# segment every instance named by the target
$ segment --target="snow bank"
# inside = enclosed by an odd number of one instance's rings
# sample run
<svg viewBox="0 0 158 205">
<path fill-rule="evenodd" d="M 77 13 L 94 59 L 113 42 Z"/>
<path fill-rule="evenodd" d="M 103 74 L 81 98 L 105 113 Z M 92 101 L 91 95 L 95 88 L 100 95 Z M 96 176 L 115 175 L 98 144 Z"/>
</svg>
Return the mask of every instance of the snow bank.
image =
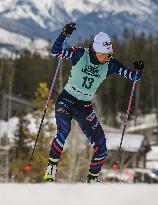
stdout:
<svg viewBox="0 0 158 205">
<path fill-rule="evenodd" d="M 7 121 L 0 120 L 0 138 L 4 136 L 4 135 L 8 136 L 8 137 L 12 143 L 14 141 L 15 137 L 16 130 L 18 129 L 19 118 L 18 117 L 14 117 L 12 118 L 11 118 Z"/>
<path fill-rule="evenodd" d="M 135 120 L 132 120 L 128 122 L 128 129 L 127 127 L 126 132 L 130 132 L 139 131 L 145 129 L 152 128 L 156 127 L 158 123 L 157 122 L 157 118 L 156 113 L 152 113 L 150 114 L 138 116 L 137 120 L 137 124 L 135 127 Z"/>
<path fill-rule="evenodd" d="M 143 142 L 144 138 L 144 136 L 139 134 L 126 134 L 125 133 L 124 138 L 122 145 L 122 149 L 126 150 L 124 151 L 137 152 L 139 150 Z M 109 150 L 117 150 L 119 147 L 122 135 L 122 133 L 107 133 L 106 136 L 107 142 L 107 146 Z"/>
<path fill-rule="evenodd" d="M 8 120 L 9 121 L 0 120 L 0 138 L 4 136 L 5 134 L 10 140 L 10 142 L 14 142 L 16 133 L 18 129 L 19 123 L 19 118 L 17 117 L 13 117 Z M 31 134 L 37 134 L 39 127 L 39 126 L 41 122 L 42 112 L 40 117 L 36 119 L 34 115 L 30 113 L 25 116 L 26 121 L 27 120 L 28 120 L 28 124 L 27 127 Z M 44 124 L 48 123 L 52 125 L 52 127 L 56 128 L 56 122 L 55 115 L 54 111 L 50 113 L 49 112 L 49 116 L 47 113 L 47 118 L 45 118 L 43 125 L 44 127 Z M 48 136 L 49 136 L 50 132 L 45 132 L 45 135 Z"/>
<path fill-rule="evenodd" d="M 147 153 L 147 160 L 155 161 L 153 160 L 157 161 L 156 160 L 158 161 L 158 146 L 151 146 L 151 150 Z"/>
<path fill-rule="evenodd" d="M 74 185 L 62 184 L 33 184 L 35 185 L 27 184 L 0 184 L 0 205 L 11 205 L 9 204 L 17 205 L 48 205 L 52 204 L 56 205 L 141 205 L 139 204 L 148 205 L 156 205 L 157 201 L 158 185 L 137 184 L 102 184 L 96 185 L 78 184 Z"/>
</svg>

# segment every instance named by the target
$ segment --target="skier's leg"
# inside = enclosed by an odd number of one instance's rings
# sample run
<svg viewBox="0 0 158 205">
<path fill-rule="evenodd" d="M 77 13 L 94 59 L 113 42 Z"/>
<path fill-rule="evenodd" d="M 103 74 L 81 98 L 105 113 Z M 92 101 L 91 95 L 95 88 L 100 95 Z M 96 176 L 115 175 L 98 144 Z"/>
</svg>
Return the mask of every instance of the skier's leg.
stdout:
<svg viewBox="0 0 158 205">
<path fill-rule="evenodd" d="M 104 132 L 99 122 L 97 120 L 96 125 L 97 123 L 96 134 L 94 135 L 92 135 L 92 139 L 93 143 L 94 152 L 93 156 L 91 160 L 90 166 L 88 179 L 88 183 L 96 179 L 98 180 L 97 178 L 100 173 L 103 164 L 104 164 L 107 153 L 106 140 Z"/>
<path fill-rule="evenodd" d="M 107 151 L 106 144 L 106 140 L 104 132 L 100 124 L 97 119 L 95 112 L 92 108 L 85 108 L 81 110 L 83 111 L 79 113 L 77 113 L 79 114 L 75 117 L 84 133 L 89 140 L 93 146 L 94 152 L 90 165 L 89 174 L 93 176 L 94 177 L 98 177 L 99 174 L 101 170 L 101 168 L 105 160 L 106 155 Z"/>
<path fill-rule="evenodd" d="M 49 156 L 50 158 L 59 159 L 64 147 L 65 142 L 70 131 L 71 127 L 71 120 L 72 118 L 69 112 L 63 108 L 64 107 L 59 104 L 56 107 L 56 119 L 57 131 L 56 136 L 53 141 L 51 147 L 50 153 Z"/>
<path fill-rule="evenodd" d="M 71 110 L 70 101 L 65 101 L 66 98 L 59 97 L 57 103 L 56 102 L 55 113 L 57 129 L 56 137 L 54 139 L 52 143 L 50 152 L 49 156 L 48 165 L 44 178 L 45 180 L 50 181 L 55 181 L 55 177 L 57 170 L 58 161 L 60 157 L 64 147 L 65 142 L 69 133 L 71 129 L 71 124 L 72 114 Z"/>
</svg>

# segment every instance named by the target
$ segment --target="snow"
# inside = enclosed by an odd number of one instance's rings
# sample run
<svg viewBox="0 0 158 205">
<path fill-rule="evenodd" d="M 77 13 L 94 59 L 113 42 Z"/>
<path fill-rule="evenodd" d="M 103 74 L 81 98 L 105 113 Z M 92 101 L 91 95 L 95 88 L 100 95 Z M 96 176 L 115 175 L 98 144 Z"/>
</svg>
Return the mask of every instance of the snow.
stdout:
<svg viewBox="0 0 158 205">
<path fill-rule="evenodd" d="M 154 160 L 152 161 L 157 160 L 158 162 L 158 146 L 152 146 L 151 149 L 152 150 L 148 152 L 146 157 L 148 157 L 145 159 L 150 160 Z"/>
<path fill-rule="evenodd" d="M 16 132 L 18 128 L 19 118 L 15 117 L 11 118 L 7 121 L 0 120 L 0 138 L 6 134 L 12 143 L 14 141 Z M 129 134 L 125 133 L 122 145 L 122 149 L 126 150 L 124 151 L 136 152 L 138 151 L 142 144 L 144 139 L 144 136 L 139 134 Z M 122 134 L 121 132 L 118 132 L 118 130 L 105 125 L 103 125 L 103 129 L 104 129 L 106 134 L 107 144 L 108 150 L 115 150 L 119 147 Z M 31 134 L 37 134 L 41 120 L 41 118 L 40 117 L 37 119 L 33 116 L 34 115 L 30 113 L 25 116 L 26 121 L 27 119 L 29 123 L 27 126 Z M 55 114 L 56 113 L 52 112 L 48 115 L 47 113 L 47 118 L 45 119 L 44 124 L 47 124 L 48 121 L 55 129 L 56 127 L 56 123 Z M 158 148 L 156 149 L 152 148 L 154 149 L 154 154 L 152 151 L 152 155 L 153 155 L 153 153 L 157 160 L 158 158 Z M 48 136 L 51 134 L 49 132 L 45 132 L 45 135 Z M 151 155 L 150 151 L 148 157 L 152 156 Z M 42 112 L 41 114 L 40 116 L 42 116 Z"/>
<path fill-rule="evenodd" d="M 5 48 L 0 48 L 0 57 L 7 58 L 16 59 L 18 56 L 16 53 L 9 50 Z"/>
<path fill-rule="evenodd" d="M 12 39 L 12 44 L 17 47 L 22 48 L 29 48 L 30 43 L 30 39 L 25 37 L 21 35 L 17 35 L 16 33 L 10 32 L 4 29 L 0 28 L 0 34 L 1 32 L 0 38 L 0 42 L 5 44 L 9 44 L 10 43 L 10 39 Z M 23 42 L 22 44 L 18 42 Z"/>
<path fill-rule="evenodd" d="M 77 16 L 74 16 L 74 11 L 77 11 L 83 14 L 87 14 L 97 10 L 102 10 L 106 12 L 111 12 L 115 14 L 125 11 L 138 16 L 140 13 L 144 17 L 151 14 L 155 8 L 155 4 L 151 4 L 151 0 L 143 1 L 139 0 L 135 1 L 129 0 L 122 0 L 121 2 L 113 0 L 109 1 L 110 0 L 81 0 L 74 3 L 74 0 L 57 0 L 59 1 L 53 0 L 49 0 L 45 1 L 39 0 L 40 1 L 34 0 L 23 0 L 25 1 L 17 0 L 0 0 L 0 12 L 1 12 L 3 16 L 10 18 L 16 19 L 25 18 L 32 18 L 38 24 L 42 27 L 45 28 L 46 26 L 43 18 L 42 17 L 48 18 L 50 21 L 53 16 L 56 17 L 55 13 L 57 12 L 58 8 L 64 8 L 64 9 L 71 19 L 76 20 Z M 36 13 L 33 13 L 34 7 L 36 11 Z M 62 15 L 61 11 L 58 12 Z M 135 8 L 139 8 L 140 9 L 135 9 Z"/>
<path fill-rule="evenodd" d="M 139 204 L 148 205 L 156 205 L 157 201 L 158 185 L 137 184 L 102 184 L 104 185 L 72 184 L 15 184 L 0 184 L 0 194 L 1 192 L 0 203 L 2 205 L 8 205 L 12 204 L 17 205 L 47 205 L 51 204 L 64 205 L 102 205 L 106 204 L 113 205 L 141 205 Z"/>
<path fill-rule="evenodd" d="M 0 43 L 7 44 L 9 45 L 11 41 L 12 43 L 12 45 L 19 49 L 30 49 L 30 47 L 32 48 L 31 51 L 33 51 L 33 49 L 45 56 L 49 54 L 46 51 L 46 50 L 48 46 L 48 42 L 42 39 L 34 39 L 33 44 L 31 39 L 15 33 L 7 31 L 7 30 L 0 28 Z M 18 43 L 21 42 L 23 43 Z M 2 48 L 1 51 L 2 53 Z"/>
<path fill-rule="evenodd" d="M 126 150 L 124 151 L 137 152 L 141 146 L 144 139 L 144 136 L 139 134 L 127 134 L 125 133 L 122 144 L 122 149 Z M 107 146 L 109 150 L 117 150 L 119 147 L 122 135 L 122 133 L 107 133 L 106 137 L 107 141 Z"/>
<path fill-rule="evenodd" d="M 5 0 L 0 0 L 0 12 L 2 12 L 9 7 L 10 7 L 10 6 L 13 1 L 14 0 L 7 0 L 3 1 Z"/>
<path fill-rule="evenodd" d="M 135 120 L 132 120 L 128 122 L 128 128 L 125 130 L 128 132 L 132 132 L 141 130 L 145 129 L 152 128 L 156 127 L 158 125 L 156 113 L 150 113 L 152 114 L 142 115 L 138 117 L 137 118 L 137 124 L 135 127 L 134 123 L 135 125 Z"/>
<path fill-rule="evenodd" d="M 41 16 L 45 16 L 44 15 L 49 17 L 50 19 L 51 17 L 52 16 L 48 15 L 48 11 L 43 10 L 43 14 L 42 12 L 40 15 L 36 15 L 38 14 L 32 12 L 30 6 L 31 5 L 22 5 L 24 6 L 20 5 L 15 5 L 13 9 L 9 12 L 4 15 L 5 17 L 10 18 L 14 17 L 15 20 L 20 19 L 30 18 L 36 22 L 43 28 L 45 28 L 46 27 L 44 22 L 42 18 L 41 17 Z M 40 5 L 39 3 L 38 5 Z M 38 12 L 40 13 L 40 11 Z"/>
<path fill-rule="evenodd" d="M 102 0 L 81 0 L 76 3 L 78 4 L 74 4 L 73 0 L 67 0 L 69 1 L 62 0 L 62 2 L 64 6 L 65 7 L 67 12 L 71 14 L 72 18 L 73 16 L 73 11 L 76 10 L 77 10 L 83 13 L 83 14 L 87 14 L 95 10 L 95 8 L 101 4 Z"/>
<path fill-rule="evenodd" d="M 146 164 L 146 168 L 151 169 L 151 170 L 154 169 L 158 169 L 158 160 L 156 161 L 147 161 Z"/>
<path fill-rule="evenodd" d="M 17 19 L 20 17 L 32 17 L 37 21 L 36 15 L 32 16 L 32 13 L 30 5 L 35 7 L 40 14 L 43 15 L 48 16 L 46 17 L 51 18 L 49 11 L 49 9 L 55 8 L 57 4 L 60 8 L 61 6 L 61 4 L 70 15 L 71 16 L 73 16 L 73 11 L 76 10 L 77 10 L 83 13 L 88 13 L 92 12 L 95 8 L 103 0 L 81 0 L 76 3 L 74 3 L 74 0 L 66 0 L 68 1 L 62 0 L 57 1 L 55 0 L 50 0 L 44 1 L 40 0 L 40 4 L 38 0 L 26 0 L 24 1 L 14 0 L 14 2 L 11 0 L 8 1 L 0 0 L 1 3 L 1 1 L 5 2 L 1 4 L 0 8 L 0 12 L 2 12 L 7 11 L 4 16 L 7 17 L 14 17 L 12 18 Z M 26 8 L 27 6 L 27 10 Z"/>
<path fill-rule="evenodd" d="M 12 143 L 13 140 L 14 142 L 16 131 L 18 128 L 19 118 L 15 117 L 11 118 L 7 121 L 0 120 L 0 138 L 5 135 L 8 136 L 8 137 Z"/>
<path fill-rule="evenodd" d="M 41 120 L 40 116 L 39 118 L 34 118 L 34 116 L 30 113 L 24 118 L 29 121 L 29 125 L 28 123 L 27 127 L 29 130 L 31 134 L 37 134 L 41 121 Z M 44 119 L 44 121 L 43 125 L 46 129 L 46 125 L 44 125 L 45 124 L 49 123 L 50 125 L 51 123 L 52 127 L 56 127 L 56 123 L 55 114 L 54 112 L 50 113 L 49 112 L 49 116 L 47 113 L 47 118 Z M 46 137 L 48 134 L 48 137 L 50 133 L 45 132 Z M 41 116 L 42 118 L 42 114 L 41 112 Z"/>
<path fill-rule="evenodd" d="M 138 0 L 134 1 L 130 0 L 122 0 L 118 1 L 112 0 L 111 1 L 107 0 L 81 0 L 74 3 L 74 0 L 45 0 L 47 1 L 39 0 L 0 0 L 0 15 L 3 17 L 18 21 L 24 20 L 24 27 L 26 26 L 25 24 L 31 25 L 33 23 L 39 27 L 45 30 L 50 31 L 55 31 L 62 28 L 65 23 L 71 21 L 77 21 L 85 15 L 89 14 L 96 11 L 100 13 L 99 18 L 106 18 L 106 14 L 107 16 L 110 12 L 112 15 L 116 15 L 120 13 L 127 12 L 130 14 L 135 15 L 142 23 L 151 16 L 152 18 L 152 14 L 158 10 L 158 6 L 149 0 L 144 1 L 142 0 Z M 7 38 L 10 39 L 9 44 L 14 45 L 20 49 L 27 48 L 30 44 L 30 40 L 22 35 L 19 35 L 19 41 L 16 35 L 11 32 L 11 35 L 3 30 L 0 30 L 0 43 L 2 38 L 2 44 L 3 42 L 3 38 Z M 18 42 L 23 42 L 19 44 Z"/>
<path fill-rule="evenodd" d="M 14 142 L 16 133 L 19 125 L 19 118 L 17 117 L 13 117 L 8 120 L 9 121 L 0 120 L 0 138 L 6 135 L 9 138 L 10 142 Z M 28 120 L 29 123 L 28 123 L 27 127 L 31 134 L 37 134 L 41 120 L 42 114 L 41 112 L 41 118 L 40 116 L 37 120 L 31 113 L 25 116 L 25 119 Z M 55 113 L 53 112 L 48 115 L 47 113 L 47 118 L 45 118 L 43 125 L 49 121 L 49 125 L 50 124 L 55 128 L 56 125 L 55 124 L 56 119 L 55 118 Z M 53 133 L 47 132 L 45 132 L 45 136 L 48 136 Z M 46 128 L 46 125 L 45 126 Z"/>
</svg>

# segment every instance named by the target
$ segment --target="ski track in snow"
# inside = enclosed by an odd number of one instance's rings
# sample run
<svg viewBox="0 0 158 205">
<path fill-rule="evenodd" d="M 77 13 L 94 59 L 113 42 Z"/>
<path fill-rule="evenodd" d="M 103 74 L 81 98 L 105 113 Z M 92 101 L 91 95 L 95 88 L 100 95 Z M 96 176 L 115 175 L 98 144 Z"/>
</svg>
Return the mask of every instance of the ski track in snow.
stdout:
<svg viewBox="0 0 158 205">
<path fill-rule="evenodd" d="M 157 201 L 158 185 L 138 184 L 95 184 L 91 185 L 85 184 L 29 184 L 15 184 L 0 184 L 0 204 L 3 205 L 48 205 L 93 205 L 151 205 L 157 205 L 158 203 Z"/>
</svg>

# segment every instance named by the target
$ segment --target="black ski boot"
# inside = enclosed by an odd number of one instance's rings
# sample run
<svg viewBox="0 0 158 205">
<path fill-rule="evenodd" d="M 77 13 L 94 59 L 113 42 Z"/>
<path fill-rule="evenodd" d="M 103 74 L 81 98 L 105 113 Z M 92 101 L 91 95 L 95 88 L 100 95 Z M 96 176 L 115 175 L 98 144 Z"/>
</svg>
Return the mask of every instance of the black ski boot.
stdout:
<svg viewBox="0 0 158 205">
<path fill-rule="evenodd" d="M 47 168 L 44 176 L 43 179 L 48 182 L 55 182 L 56 172 L 57 174 L 57 169 L 58 161 L 54 159 L 50 158 L 49 157 L 48 163 L 48 167 Z"/>
<path fill-rule="evenodd" d="M 103 182 L 97 177 L 99 176 L 94 176 L 90 174 L 87 176 L 87 181 L 86 182 L 90 184 L 95 184 L 99 183 L 103 184 Z"/>
</svg>

